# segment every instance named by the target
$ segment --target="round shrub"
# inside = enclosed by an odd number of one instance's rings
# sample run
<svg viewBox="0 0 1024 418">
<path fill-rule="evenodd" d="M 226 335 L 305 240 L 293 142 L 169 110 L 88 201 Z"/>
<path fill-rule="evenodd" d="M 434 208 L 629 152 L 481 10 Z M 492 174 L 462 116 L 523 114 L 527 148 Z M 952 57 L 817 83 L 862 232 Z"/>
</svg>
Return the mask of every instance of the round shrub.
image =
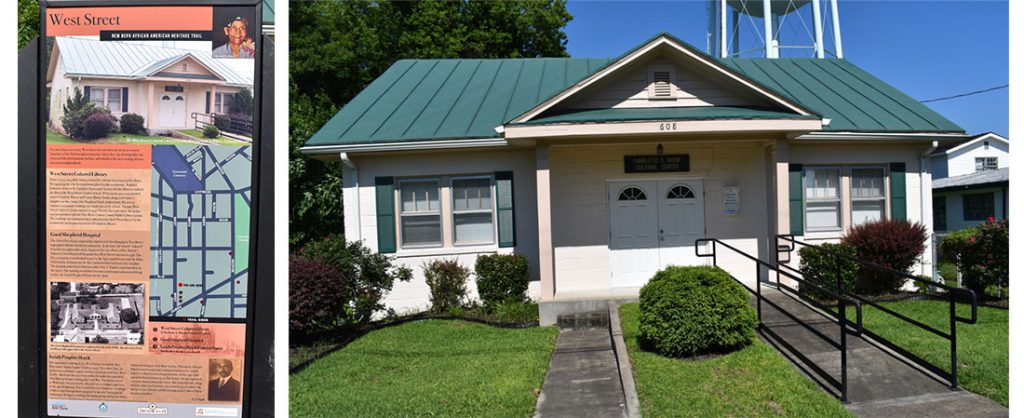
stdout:
<svg viewBox="0 0 1024 418">
<path fill-rule="evenodd" d="M 880 220 L 853 226 L 842 239 L 842 243 L 856 248 L 859 258 L 900 272 L 907 272 L 916 263 L 923 252 L 928 238 L 927 230 L 921 223 L 914 223 L 904 220 Z M 897 293 L 906 281 L 905 277 L 868 266 L 860 266 L 856 290 L 859 295 L 875 295 Z"/>
<path fill-rule="evenodd" d="M 339 296 L 346 294 L 348 281 L 338 269 L 316 260 L 298 256 L 292 256 L 289 261 L 289 320 L 292 337 L 297 340 L 309 339 L 343 324 L 346 316 L 345 310 L 347 299 Z"/>
<path fill-rule="evenodd" d="M 202 132 L 204 137 L 209 138 L 217 138 L 220 134 L 220 129 L 213 125 L 206 125 Z"/>
<path fill-rule="evenodd" d="M 757 324 L 756 312 L 750 306 L 746 290 L 723 270 L 712 267 L 686 267 L 670 266 L 658 272 L 640 291 L 640 343 L 646 349 L 666 356 L 677 357 L 726 352 L 744 347 L 753 341 Z"/>
<path fill-rule="evenodd" d="M 97 111 L 85 118 L 83 122 L 82 136 L 89 139 L 97 139 L 106 137 L 113 131 L 116 123 L 114 117 L 107 113 L 102 111 Z"/>
<path fill-rule="evenodd" d="M 858 276 L 858 265 L 854 260 L 831 254 L 835 253 L 851 257 L 857 257 L 857 252 L 854 247 L 842 244 L 823 243 L 819 246 L 826 251 L 811 247 L 803 247 L 799 250 L 800 262 L 799 268 L 803 273 L 803 279 L 810 283 L 821 287 L 833 293 L 838 293 L 837 285 L 841 284 L 845 292 L 854 290 Z M 801 291 L 815 299 L 823 301 L 830 300 L 832 296 L 811 286 L 801 286 Z"/>
<path fill-rule="evenodd" d="M 452 308 L 461 306 L 466 294 L 466 282 L 470 274 L 470 270 L 460 265 L 457 260 L 435 259 L 424 263 L 423 269 L 427 284 L 430 290 L 431 310 L 436 313 L 447 312 Z"/>
<path fill-rule="evenodd" d="M 491 307 L 502 302 L 520 302 L 525 300 L 529 282 L 528 262 L 525 256 L 510 254 L 480 255 L 475 262 L 476 281 L 479 297 L 487 307 Z"/>
<path fill-rule="evenodd" d="M 131 113 L 126 113 L 120 117 L 120 132 L 128 134 L 145 134 L 146 130 L 143 117 L 137 114 Z"/>
<path fill-rule="evenodd" d="M 223 130 L 229 130 L 231 127 L 231 118 L 227 115 L 219 114 L 214 116 L 214 124 L 218 129 Z"/>
</svg>

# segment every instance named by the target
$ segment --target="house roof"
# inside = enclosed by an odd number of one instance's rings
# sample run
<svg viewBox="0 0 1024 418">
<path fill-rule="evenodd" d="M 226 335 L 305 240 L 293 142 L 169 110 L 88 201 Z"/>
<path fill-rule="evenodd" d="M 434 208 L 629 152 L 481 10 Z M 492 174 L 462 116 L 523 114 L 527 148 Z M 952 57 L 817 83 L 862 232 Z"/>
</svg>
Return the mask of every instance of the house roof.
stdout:
<svg viewBox="0 0 1024 418">
<path fill-rule="evenodd" d="M 251 78 L 242 76 L 212 57 L 210 51 L 202 51 L 160 47 L 128 42 L 104 42 L 99 40 L 70 37 L 56 37 L 55 53 L 60 53 L 66 74 L 71 77 L 115 78 L 122 79 L 141 79 L 173 62 L 190 56 L 218 76 L 225 80 L 228 85 L 251 86 L 253 82 Z M 52 71 L 47 77 L 52 77 Z"/>
<path fill-rule="evenodd" d="M 616 121 L 661 120 L 753 120 L 776 119 L 819 119 L 813 115 L 800 115 L 792 113 L 741 107 L 709 106 L 700 107 L 671 107 L 649 108 L 617 108 L 588 110 L 562 114 L 535 119 L 524 122 L 513 123 L 510 125 L 536 125 L 566 123 L 596 123 Z"/>
<path fill-rule="evenodd" d="M 347 104 L 307 142 L 306 146 L 318 146 L 501 137 L 495 128 L 504 125 L 619 60 L 603 58 L 533 58 L 529 59 L 451 59 L 399 60 Z M 963 129 L 924 105 L 847 61 L 835 59 L 721 59 L 712 57 L 667 34 L 661 34 L 626 53 L 623 57 L 654 41 L 668 39 L 700 55 L 702 59 L 715 64 L 830 121 L 822 130 L 837 132 L 905 133 L 963 133 Z M 642 112 L 580 110 L 573 116 L 542 117 L 549 123 L 560 123 L 573 118 L 598 123 L 639 116 Z M 694 117 L 709 110 L 676 110 L 676 115 Z M 737 107 L 721 111 L 734 117 L 741 115 Z M 744 116 L 758 115 L 764 109 L 748 109 Z"/>
<path fill-rule="evenodd" d="M 1005 167 L 999 169 L 982 171 L 963 175 L 938 179 L 932 182 L 932 189 L 936 190 L 962 188 L 969 188 L 1009 182 L 1009 167 Z"/>
</svg>

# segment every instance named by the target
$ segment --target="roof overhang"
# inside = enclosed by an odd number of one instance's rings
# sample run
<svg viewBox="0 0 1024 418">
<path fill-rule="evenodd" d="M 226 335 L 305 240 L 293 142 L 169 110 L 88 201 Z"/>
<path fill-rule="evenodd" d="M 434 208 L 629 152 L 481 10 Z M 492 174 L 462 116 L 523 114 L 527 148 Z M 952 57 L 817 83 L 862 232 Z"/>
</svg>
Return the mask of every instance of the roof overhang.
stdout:
<svg viewBox="0 0 1024 418">
<path fill-rule="evenodd" d="M 951 186 L 943 187 L 936 187 L 931 190 L 934 192 L 942 192 L 957 191 L 972 190 L 1005 187 L 1009 185 L 1009 180 L 997 181 L 993 182 Z"/>
<path fill-rule="evenodd" d="M 816 131 L 822 129 L 821 119 L 760 119 L 756 120 L 702 120 L 680 121 L 652 121 L 539 125 L 504 125 L 504 137 L 509 140 L 550 138 L 548 137 L 585 137 L 639 135 L 700 134 L 713 133 L 802 133 Z"/>
<path fill-rule="evenodd" d="M 838 140 L 849 141 L 877 141 L 884 140 L 888 141 L 897 140 L 924 141 L 955 141 L 962 140 L 970 137 L 962 133 L 937 133 L 915 132 L 906 133 L 884 132 L 811 132 L 790 138 L 799 141 L 834 141 Z"/>
<path fill-rule="evenodd" d="M 943 152 L 948 155 L 961 150 L 979 142 L 993 140 L 1004 144 L 1009 145 L 1009 141 L 1005 138 L 995 133 L 990 132 L 985 134 L 980 135 L 975 138 L 957 146 Z"/>
<path fill-rule="evenodd" d="M 184 53 L 181 57 L 172 60 L 162 66 L 148 72 L 145 76 L 151 77 L 176 64 L 186 59 L 189 59 L 203 68 L 211 74 L 222 81 L 226 82 L 227 78 L 207 65 L 190 53 Z"/>
<path fill-rule="evenodd" d="M 615 73 L 622 68 L 649 54 L 656 49 L 667 47 L 704 66 L 723 75 L 737 84 L 778 105 L 800 115 L 815 115 L 813 112 L 755 82 L 725 66 L 717 62 L 712 58 L 677 41 L 667 34 L 662 34 L 638 48 L 626 54 L 607 66 L 513 119 L 509 123 L 520 123 L 528 121 L 586 88 L 598 82 Z"/>
<path fill-rule="evenodd" d="M 390 142 L 337 145 L 305 146 L 299 149 L 302 154 L 313 157 L 331 155 L 336 155 L 342 152 L 353 153 L 362 153 L 396 151 L 453 149 L 464 148 L 483 148 L 508 146 L 508 141 L 504 138 L 471 138 L 447 140 L 403 142 Z"/>
</svg>

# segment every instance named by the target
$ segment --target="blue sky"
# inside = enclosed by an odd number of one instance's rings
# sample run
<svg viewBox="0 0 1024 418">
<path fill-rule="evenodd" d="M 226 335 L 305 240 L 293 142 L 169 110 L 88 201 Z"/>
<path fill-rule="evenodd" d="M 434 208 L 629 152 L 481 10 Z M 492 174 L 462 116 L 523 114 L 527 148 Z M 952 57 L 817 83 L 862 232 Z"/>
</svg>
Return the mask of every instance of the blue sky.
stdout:
<svg viewBox="0 0 1024 418">
<path fill-rule="evenodd" d="M 1008 84 L 1008 1 L 869 1 L 839 0 L 839 11 L 845 60 L 849 60 L 918 100 L 937 98 Z M 669 32 L 701 49 L 707 45 L 708 12 L 706 0 L 684 1 L 569 1 L 568 8 L 574 19 L 567 25 L 568 51 L 573 57 L 615 57 L 662 31 Z M 934 109 L 972 133 L 993 131 L 1005 136 L 1008 132 L 1008 89 L 928 104 Z M 806 32 L 790 20 L 783 34 L 800 35 Z M 741 50 L 756 45 L 744 37 Z"/>
</svg>

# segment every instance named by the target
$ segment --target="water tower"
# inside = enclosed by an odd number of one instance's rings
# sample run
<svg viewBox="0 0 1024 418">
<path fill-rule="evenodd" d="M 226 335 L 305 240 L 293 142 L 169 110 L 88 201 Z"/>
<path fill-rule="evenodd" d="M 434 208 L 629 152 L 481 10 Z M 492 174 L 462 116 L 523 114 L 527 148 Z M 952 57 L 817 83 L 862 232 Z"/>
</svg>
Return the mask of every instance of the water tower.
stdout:
<svg viewBox="0 0 1024 418">
<path fill-rule="evenodd" d="M 829 57 L 842 58 L 843 54 L 837 0 L 708 0 L 708 52 L 723 58 L 730 57 L 755 57 L 778 58 L 806 57 L 823 58 Z"/>
</svg>

